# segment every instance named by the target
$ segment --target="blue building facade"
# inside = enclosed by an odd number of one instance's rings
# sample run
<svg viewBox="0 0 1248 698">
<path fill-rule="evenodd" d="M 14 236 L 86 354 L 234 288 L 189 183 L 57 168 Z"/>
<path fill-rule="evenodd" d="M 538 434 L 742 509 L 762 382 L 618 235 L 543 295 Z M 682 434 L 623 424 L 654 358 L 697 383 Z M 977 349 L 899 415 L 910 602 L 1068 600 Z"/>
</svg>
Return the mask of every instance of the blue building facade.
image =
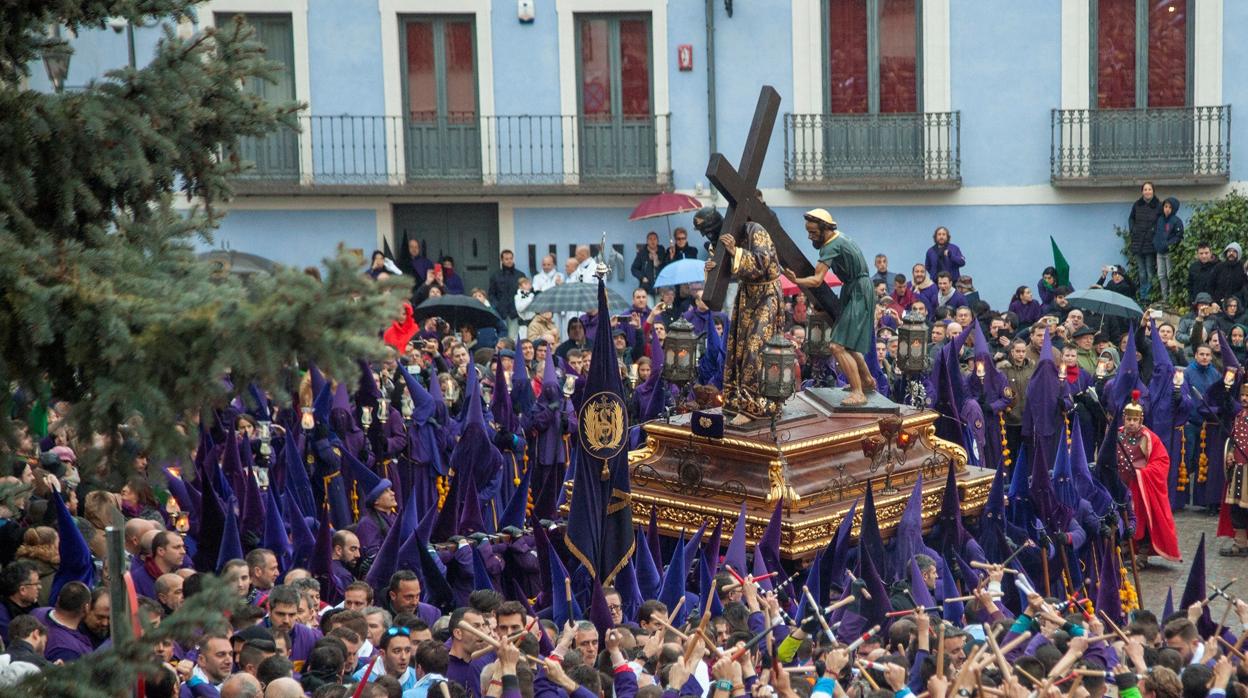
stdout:
<svg viewBox="0 0 1248 698">
<path fill-rule="evenodd" d="M 886 253 L 892 271 L 906 273 L 923 255 L 937 226 L 946 226 L 969 258 L 964 272 L 995 308 L 1005 306 L 1016 284 L 1034 283 L 1051 259 L 1048 237 L 1054 237 L 1070 261 L 1075 285 L 1092 284 L 1104 264 L 1122 261 L 1116 236 L 1144 179 L 1186 203 L 1220 196 L 1245 177 L 1244 166 L 1230 159 L 1230 143 L 1246 141 L 1229 112 L 1248 88 L 1246 45 L 1223 38 L 1248 25 L 1248 3 L 1206 0 L 735 0 L 730 17 L 724 0 L 211 0 L 200 7 L 198 25 L 223 25 L 240 13 L 255 24 L 272 57 L 288 68 L 280 84 L 254 88 L 271 98 L 306 102 L 301 131 L 240 144 L 240 153 L 257 166 L 241 179 L 215 243 L 298 266 L 315 265 L 339 243 L 363 253 L 420 238 L 430 255 L 453 254 L 469 285 L 483 285 L 501 249 L 514 249 L 519 268 L 529 273 L 550 252 L 561 267 L 577 243 L 596 244 L 603 234 L 628 263 L 650 229 L 669 237 L 665 220 L 628 222 L 628 213 L 646 196 L 672 188 L 721 206 L 704 174 L 712 149 L 739 158 L 762 85 L 774 85 L 783 99 L 758 187 L 790 232 L 800 236 L 802 210 L 826 207 L 867 253 Z M 106 29 L 77 36 L 67 85 L 78 86 L 127 61 L 125 37 Z M 138 60 L 150 56 L 161 29 L 135 30 Z M 691 228 L 689 215 L 672 217 L 670 224 Z M 47 87 L 37 69 L 31 83 Z"/>
</svg>

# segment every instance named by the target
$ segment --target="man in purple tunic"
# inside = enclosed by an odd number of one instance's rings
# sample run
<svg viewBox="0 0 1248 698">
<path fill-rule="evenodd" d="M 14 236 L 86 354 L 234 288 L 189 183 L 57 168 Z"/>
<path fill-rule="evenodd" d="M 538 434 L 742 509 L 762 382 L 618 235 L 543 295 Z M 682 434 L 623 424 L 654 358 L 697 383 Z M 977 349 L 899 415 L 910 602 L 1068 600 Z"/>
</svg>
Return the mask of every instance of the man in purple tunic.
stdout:
<svg viewBox="0 0 1248 698">
<path fill-rule="evenodd" d="M 359 521 L 356 527 L 356 535 L 359 541 L 361 555 L 367 559 L 376 556 L 387 533 L 395 523 L 397 502 L 391 481 L 387 479 L 377 479 L 365 493 L 363 498 Z M 359 485 L 365 484 L 357 479 Z"/>
<path fill-rule="evenodd" d="M 137 566 L 132 566 L 131 573 L 137 594 L 151 598 L 156 598 L 156 581 L 161 575 L 172 573 L 182 567 L 186 554 L 185 544 L 180 534 L 172 531 L 161 531 L 156 534 L 152 543 L 152 554 L 149 559 L 136 558 Z"/>
<path fill-rule="evenodd" d="M 484 645 L 477 635 L 461 628 L 460 623 L 465 623 L 484 633 L 489 633 L 489 627 L 480 612 L 468 607 L 462 607 L 455 610 L 450 617 L 451 637 L 449 651 L 450 656 L 446 676 L 449 680 L 458 683 L 464 687 L 471 698 L 482 698 L 482 693 L 480 683 L 481 667 L 472 661 L 472 654 Z"/>
<path fill-rule="evenodd" d="M 288 638 L 289 656 L 295 671 L 301 671 L 314 645 L 322 636 L 321 631 L 302 625 L 297 622 L 300 595 L 298 590 L 288 585 L 273 587 L 269 594 L 267 602 L 269 613 L 265 623 L 276 634 L 281 634 Z"/>
<path fill-rule="evenodd" d="M 45 626 L 48 636 L 45 652 L 45 658 L 53 662 L 60 660 L 69 662 L 92 652 L 94 648 L 90 639 L 81 628 L 91 600 L 91 591 L 87 586 L 79 582 L 70 582 L 62 587 L 57 597 L 55 607 L 46 607 L 35 609 L 31 614 Z"/>
<path fill-rule="evenodd" d="M 357 563 L 361 555 L 359 538 L 349 530 L 341 530 L 335 532 L 332 539 L 332 559 L 331 568 L 333 576 L 337 579 L 339 588 L 344 589 L 356 580 L 351 570 Z"/>
<path fill-rule="evenodd" d="M 390 611 L 396 616 L 403 613 L 415 614 L 431 628 L 441 616 L 441 612 L 434 606 L 420 601 L 422 590 L 421 580 L 415 573 L 409 570 L 399 570 L 392 575 L 387 588 Z"/>
</svg>

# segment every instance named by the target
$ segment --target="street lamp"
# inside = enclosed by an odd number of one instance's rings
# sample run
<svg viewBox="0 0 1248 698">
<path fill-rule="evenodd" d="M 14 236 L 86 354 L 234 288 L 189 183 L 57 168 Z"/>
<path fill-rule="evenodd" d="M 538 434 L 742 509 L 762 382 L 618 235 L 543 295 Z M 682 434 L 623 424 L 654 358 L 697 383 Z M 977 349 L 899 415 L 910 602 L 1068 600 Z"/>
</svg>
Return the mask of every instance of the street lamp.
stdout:
<svg viewBox="0 0 1248 698">
<path fill-rule="evenodd" d="M 58 24 L 53 31 L 52 41 L 42 48 L 41 55 L 50 82 L 57 94 L 62 93 L 68 73 L 70 61 L 73 51 L 66 42 L 62 40 L 61 30 Z"/>
</svg>

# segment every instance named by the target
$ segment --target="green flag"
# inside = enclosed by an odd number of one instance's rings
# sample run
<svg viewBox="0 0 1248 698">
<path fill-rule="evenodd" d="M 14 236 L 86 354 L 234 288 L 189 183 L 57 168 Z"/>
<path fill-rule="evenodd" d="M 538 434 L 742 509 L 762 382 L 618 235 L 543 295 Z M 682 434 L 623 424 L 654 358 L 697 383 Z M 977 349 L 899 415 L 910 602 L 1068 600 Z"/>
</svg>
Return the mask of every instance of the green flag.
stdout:
<svg viewBox="0 0 1248 698">
<path fill-rule="evenodd" d="M 1056 276 L 1057 284 L 1061 286 L 1070 286 L 1070 280 L 1069 276 L 1070 268 L 1069 264 L 1054 239 L 1050 236 L 1051 247 L 1054 261 L 1053 266 L 1056 272 Z"/>
<path fill-rule="evenodd" d="M 40 397 L 33 402 L 32 406 L 27 418 L 27 422 L 30 433 L 35 439 L 41 439 L 47 436 L 48 432 L 48 416 L 47 403 L 44 397 Z"/>
</svg>

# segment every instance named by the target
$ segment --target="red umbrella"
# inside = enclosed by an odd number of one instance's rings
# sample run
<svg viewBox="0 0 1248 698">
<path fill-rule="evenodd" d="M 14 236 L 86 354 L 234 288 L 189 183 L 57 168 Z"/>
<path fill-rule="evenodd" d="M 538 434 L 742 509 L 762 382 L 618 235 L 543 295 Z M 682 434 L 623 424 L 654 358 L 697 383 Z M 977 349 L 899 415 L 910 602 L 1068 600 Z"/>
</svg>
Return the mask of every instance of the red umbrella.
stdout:
<svg viewBox="0 0 1248 698">
<path fill-rule="evenodd" d="M 629 220 L 633 221 L 700 210 L 704 205 L 694 197 L 684 194 L 664 192 L 648 198 L 639 204 L 629 216 Z"/>
<path fill-rule="evenodd" d="M 670 215 L 700 210 L 704 205 L 697 199 L 689 195 L 665 192 L 648 198 L 639 204 L 629 216 L 630 221 L 642 220 L 661 216 L 667 218 L 667 225 L 670 241 L 671 235 Z"/>
<path fill-rule="evenodd" d="M 798 293 L 798 287 L 791 281 L 787 277 L 781 276 L 780 279 L 782 294 L 786 296 L 795 295 Z M 842 282 L 832 271 L 828 271 L 825 277 L 825 281 L 830 288 L 834 288 L 842 286 Z"/>
</svg>

